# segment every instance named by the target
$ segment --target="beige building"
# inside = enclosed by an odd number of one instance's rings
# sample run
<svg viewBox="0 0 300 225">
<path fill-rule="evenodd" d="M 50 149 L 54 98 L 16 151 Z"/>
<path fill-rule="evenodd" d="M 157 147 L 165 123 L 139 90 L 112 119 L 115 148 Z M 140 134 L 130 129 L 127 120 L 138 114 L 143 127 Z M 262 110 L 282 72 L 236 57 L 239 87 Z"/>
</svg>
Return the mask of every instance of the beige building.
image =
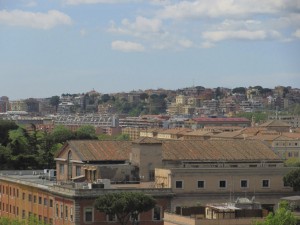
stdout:
<svg viewBox="0 0 300 225">
<path fill-rule="evenodd" d="M 160 139 L 178 139 L 182 137 L 187 133 L 191 132 L 192 130 L 193 129 L 185 128 L 172 128 L 174 129 L 170 129 L 160 130 L 157 134 L 157 138 Z"/>
</svg>

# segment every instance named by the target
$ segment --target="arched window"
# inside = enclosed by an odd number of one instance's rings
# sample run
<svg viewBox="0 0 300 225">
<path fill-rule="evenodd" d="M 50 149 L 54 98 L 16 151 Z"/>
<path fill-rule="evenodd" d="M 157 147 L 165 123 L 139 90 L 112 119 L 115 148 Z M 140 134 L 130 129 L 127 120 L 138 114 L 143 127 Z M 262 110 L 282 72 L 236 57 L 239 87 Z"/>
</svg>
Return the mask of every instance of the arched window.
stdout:
<svg viewBox="0 0 300 225">
<path fill-rule="evenodd" d="M 69 181 L 72 177 L 72 162 L 71 164 L 72 157 L 72 153 L 70 150 L 68 153 L 68 162 L 67 160 L 68 166 L 68 179 Z"/>
</svg>

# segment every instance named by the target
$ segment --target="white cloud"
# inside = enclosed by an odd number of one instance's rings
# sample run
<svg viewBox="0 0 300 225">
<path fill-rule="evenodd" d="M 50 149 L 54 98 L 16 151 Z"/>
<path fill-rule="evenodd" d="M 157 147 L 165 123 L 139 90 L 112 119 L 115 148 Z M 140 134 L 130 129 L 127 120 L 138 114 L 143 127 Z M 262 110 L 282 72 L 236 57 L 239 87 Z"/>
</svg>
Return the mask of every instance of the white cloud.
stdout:
<svg viewBox="0 0 300 225">
<path fill-rule="evenodd" d="M 88 4 L 101 4 L 99 3 L 106 4 L 113 4 L 120 3 L 135 2 L 139 0 L 64 0 L 65 4 L 71 5 Z"/>
<path fill-rule="evenodd" d="M 81 29 L 80 31 L 80 35 L 83 37 L 87 35 L 87 31 L 85 29 Z"/>
<path fill-rule="evenodd" d="M 55 10 L 51 10 L 46 13 L 37 13 L 18 10 L 8 11 L 4 10 L 0 10 L 0 23 L 12 26 L 19 26 L 35 28 L 40 29 L 50 29 L 56 26 L 61 25 L 68 25 L 72 24 L 72 22 L 71 18 L 67 15 L 59 11 Z"/>
<path fill-rule="evenodd" d="M 148 19 L 144 17 L 138 16 L 135 20 L 134 22 L 131 22 L 127 19 L 123 19 L 121 23 L 123 27 L 116 27 L 115 23 L 112 20 L 110 28 L 107 30 L 110 32 L 118 33 L 123 34 L 131 34 L 136 35 L 142 33 L 156 33 L 161 32 L 162 26 L 162 24 L 160 20 L 156 19 Z"/>
<path fill-rule="evenodd" d="M 300 9 L 300 0 L 236 0 L 238 1 L 230 0 L 212 0 L 208 1 L 198 0 L 192 1 L 179 1 L 178 3 L 172 4 L 167 5 L 164 9 L 159 12 L 159 16 L 163 18 L 167 18 L 180 19 L 208 17 L 214 18 L 227 16 L 236 17 L 243 17 L 256 14 L 273 14 L 284 10 L 287 11 L 298 9 Z"/>
<path fill-rule="evenodd" d="M 203 38 L 213 42 L 216 42 L 228 39 L 235 39 L 254 40 L 262 40 L 266 38 L 267 36 L 266 32 L 261 30 L 257 31 L 239 30 L 229 30 L 227 31 L 212 31 L 204 32 L 203 34 Z"/>
<path fill-rule="evenodd" d="M 215 44 L 214 44 L 210 42 L 204 42 L 201 44 L 201 48 L 211 48 L 215 47 Z"/>
<path fill-rule="evenodd" d="M 180 46 L 184 47 L 185 48 L 189 48 L 193 47 L 193 42 L 191 40 L 183 39 L 185 40 L 180 40 L 178 41 Z"/>
<path fill-rule="evenodd" d="M 300 38 L 300 29 L 297 29 L 294 33 L 293 35 L 298 38 Z"/>
<path fill-rule="evenodd" d="M 111 46 L 113 50 L 117 50 L 125 52 L 143 52 L 145 50 L 144 46 L 138 43 L 126 41 L 115 41 L 113 42 L 112 42 Z"/>
</svg>

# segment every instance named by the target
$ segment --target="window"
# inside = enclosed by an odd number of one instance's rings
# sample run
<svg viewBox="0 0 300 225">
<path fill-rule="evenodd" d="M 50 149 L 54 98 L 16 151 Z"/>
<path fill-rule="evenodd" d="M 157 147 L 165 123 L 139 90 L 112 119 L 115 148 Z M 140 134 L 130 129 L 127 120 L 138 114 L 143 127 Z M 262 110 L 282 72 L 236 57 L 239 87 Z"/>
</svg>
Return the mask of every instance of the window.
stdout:
<svg viewBox="0 0 300 225">
<path fill-rule="evenodd" d="M 76 166 L 76 176 L 80 176 L 81 174 L 81 166 Z"/>
<path fill-rule="evenodd" d="M 56 206 L 56 217 L 59 217 L 59 207 L 57 203 Z"/>
<path fill-rule="evenodd" d="M 269 180 L 265 179 L 267 180 L 262 180 L 262 187 L 266 188 L 270 187 L 270 183 Z"/>
<path fill-rule="evenodd" d="M 44 217 L 44 223 L 47 224 L 48 222 L 48 218 L 46 217 Z"/>
<path fill-rule="evenodd" d="M 114 214 L 107 214 L 106 217 L 107 221 L 112 222 L 117 221 L 116 215 Z"/>
<path fill-rule="evenodd" d="M 33 202 L 36 203 L 36 195 L 34 195 L 33 198 Z"/>
<path fill-rule="evenodd" d="M 64 164 L 59 164 L 59 171 L 60 175 L 63 175 L 64 173 Z"/>
<path fill-rule="evenodd" d="M 241 188 L 248 188 L 248 180 L 241 180 Z"/>
<path fill-rule="evenodd" d="M 51 218 L 49 218 L 49 224 L 52 225 L 53 223 L 53 219 Z"/>
<path fill-rule="evenodd" d="M 73 221 L 73 208 L 71 206 L 70 211 L 70 221 Z"/>
<path fill-rule="evenodd" d="M 25 210 L 22 210 L 22 219 L 25 219 L 26 215 L 26 214 Z"/>
<path fill-rule="evenodd" d="M 161 221 L 161 213 L 162 215 L 161 211 L 162 211 L 160 206 L 155 206 L 153 209 L 153 220 L 159 221 L 160 219 Z"/>
<path fill-rule="evenodd" d="M 65 206 L 65 220 L 69 219 L 68 218 L 68 206 Z"/>
<path fill-rule="evenodd" d="M 61 203 L 60 208 L 60 217 L 63 218 L 63 205 Z"/>
<path fill-rule="evenodd" d="M 42 204 L 42 197 L 39 197 L 38 199 L 38 203 L 41 204 Z"/>
<path fill-rule="evenodd" d="M 44 205 L 47 206 L 48 204 L 48 199 L 46 198 L 44 198 Z"/>
<path fill-rule="evenodd" d="M 87 222 L 93 222 L 93 208 L 85 208 L 84 211 L 84 221 Z"/>
<path fill-rule="evenodd" d="M 222 188 L 226 188 L 226 180 L 220 180 L 219 183 L 219 187 Z"/>
<path fill-rule="evenodd" d="M 183 187 L 183 181 L 176 181 L 175 183 L 175 187 L 178 189 L 182 189 Z"/>
<path fill-rule="evenodd" d="M 23 191 L 22 196 L 22 200 L 25 200 L 25 193 Z"/>
<path fill-rule="evenodd" d="M 17 198 L 19 198 L 19 189 L 17 189 Z"/>
<path fill-rule="evenodd" d="M 28 201 L 30 201 L 31 203 L 32 199 L 32 195 L 30 194 L 28 194 Z"/>
<path fill-rule="evenodd" d="M 204 188 L 205 182 L 203 180 L 199 180 L 197 183 L 197 188 Z"/>
<path fill-rule="evenodd" d="M 51 208 L 52 206 L 53 208 L 53 200 L 51 198 L 49 203 L 51 204 L 49 204 Z"/>
</svg>

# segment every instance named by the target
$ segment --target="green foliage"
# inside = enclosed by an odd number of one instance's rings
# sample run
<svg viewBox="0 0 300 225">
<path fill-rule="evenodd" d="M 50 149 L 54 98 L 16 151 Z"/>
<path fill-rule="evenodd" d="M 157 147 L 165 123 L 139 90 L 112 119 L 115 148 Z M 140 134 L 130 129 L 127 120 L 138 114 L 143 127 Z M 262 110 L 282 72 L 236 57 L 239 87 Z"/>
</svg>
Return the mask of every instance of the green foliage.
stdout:
<svg viewBox="0 0 300 225">
<path fill-rule="evenodd" d="M 233 89 L 232 88 L 232 93 L 246 94 L 246 88 L 242 87 L 237 87 Z"/>
<path fill-rule="evenodd" d="M 117 136 L 116 136 L 115 140 L 120 141 L 126 141 L 130 140 L 130 136 L 127 134 L 121 134 Z"/>
<path fill-rule="evenodd" d="M 103 94 L 101 97 L 102 102 L 106 103 L 107 102 L 111 99 L 109 94 Z"/>
<path fill-rule="evenodd" d="M 56 110 L 57 113 L 58 106 L 60 101 L 60 97 L 58 96 L 52 96 L 50 99 L 50 105 L 54 106 Z"/>
<path fill-rule="evenodd" d="M 76 132 L 76 139 L 97 139 L 95 127 L 90 125 L 84 125 L 80 127 L 79 127 Z"/>
<path fill-rule="evenodd" d="M 294 192 L 295 191 L 300 191 L 300 168 L 293 170 L 289 172 L 285 175 L 283 179 L 284 183 L 292 187 L 293 187 Z"/>
<path fill-rule="evenodd" d="M 63 143 L 67 141 L 68 140 L 75 139 L 75 134 L 69 129 L 62 125 L 58 125 L 60 126 L 56 126 L 50 135 L 51 135 L 51 137 L 55 143 Z"/>
<path fill-rule="evenodd" d="M 12 130 L 17 129 L 18 127 L 16 123 L 11 121 L 5 120 L 0 119 L 0 144 L 4 145 L 5 146 L 8 144 L 9 140 L 9 131 Z"/>
<path fill-rule="evenodd" d="M 98 140 L 107 140 L 105 141 L 111 140 L 122 141 L 126 141 L 130 140 L 130 138 L 128 134 L 121 134 L 113 136 L 105 134 L 102 134 L 98 135 Z"/>
<path fill-rule="evenodd" d="M 0 225 L 49 225 L 43 222 L 44 221 L 39 221 L 37 217 L 32 216 L 27 219 L 19 220 L 11 218 L 1 217 L 0 220 Z"/>
<path fill-rule="evenodd" d="M 296 225 L 297 223 L 297 221 L 295 217 L 289 209 L 288 204 L 285 202 L 281 202 L 279 206 L 279 209 L 274 213 L 269 213 L 269 214 L 265 219 L 263 222 L 256 222 L 255 225 Z"/>
<path fill-rule="evenodd" d="M 115 193 L 108 193 L 104 195 L 98 197 L 95 202 L 95 208 L 101 212 L 103 212 L 109 215 L 116 215 L 118 222 L 122 225 L 127 225 L 131 217 L 132 223 L 138 220 L 138 215 L 143 212 L 149 211 L 151 209 L 155 207 L 156 202 L 154 198 L 141 192 L 117 192 Z"/>
<path fill-rule="evenodd" d="M 257 123 L 261 123 L 267 120 L 268 116 L 267 113 L 263 112 L 242 112 L 237 114 L 236 113 L 236 117 L 243 117 L 249 119 L 251 121 L 254 116 L 254 118 L 255 122 Z"/>
<path fill-rule="evenodd" d="M 296 158 L 289 158 L 291 159 L 287 159 L 284 163 L 285 166 L 288 167 L 300 167 L 300 159 Z"/>
</svg>

